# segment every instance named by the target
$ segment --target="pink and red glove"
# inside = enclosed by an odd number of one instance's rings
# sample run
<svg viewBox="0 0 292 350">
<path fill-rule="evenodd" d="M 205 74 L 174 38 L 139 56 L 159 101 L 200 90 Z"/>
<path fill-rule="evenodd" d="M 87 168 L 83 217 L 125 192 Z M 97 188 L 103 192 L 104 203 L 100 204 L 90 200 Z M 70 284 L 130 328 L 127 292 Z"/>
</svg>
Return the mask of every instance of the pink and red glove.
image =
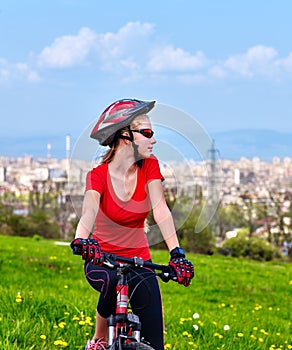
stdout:
<svg viewBox="0 0 292 350">
<path fill-rule="evenodd" d="M 79 254 L 83 257 L 81 258 L 87 262 L 90 261 L 95 265 L 102 265 L 104 261 L 104 254 L 98 243 L 95 239 L 88 238 L 86 239 L 81 238 L 77 238 L 72 241 L 70 245 L 74 254 Z"/>
<path fill-rule="evenodd" d="M 171 256 L 169 264 L 174 270 L 176 274 L 178 284 L 182 284 L 186 287 L 190 285 L 191 284 L 191 280 L 194 276 L 194 267 L 191 261 L 190 261 L 185 258 L 185 254 L 183 249 L 178 247 L 177 247 L 172 250 L 171 250 L 170 254 Z"/>
</svg>

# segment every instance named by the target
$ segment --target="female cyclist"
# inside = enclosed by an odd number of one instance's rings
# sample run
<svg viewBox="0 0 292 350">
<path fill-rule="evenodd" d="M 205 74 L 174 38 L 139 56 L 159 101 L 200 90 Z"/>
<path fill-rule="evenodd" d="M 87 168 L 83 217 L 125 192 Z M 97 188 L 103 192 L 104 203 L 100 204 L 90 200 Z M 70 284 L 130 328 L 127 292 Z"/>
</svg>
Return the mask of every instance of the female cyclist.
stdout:
<svg viewBox="0 0 292 350">
<path fill-rule="evenodd" d="M 132 99 L 124 99 L 115 102 L 105 109 L 91 133 L 91 137 L 98 140 L 101 146 L 109 146 L 109 150 L 104 156 L 100 165 L 90 171 L 87 175 L 82 214 L 71 247 L 82 247 L 82 257 L 85 262 L 84 268 L 86 277 L 91 286 L 100 293 L 96 314 L 96 328 L 92 340 L 88 340 L 85 349 L 90 350 L 106 349 L 106 335 L 107 331 L 106 318 L 115 311 L 116 293 L 115 289 L 116 277 L 116 270 L 110 270 L 102 265 L 104 257 L 103 251 L 125 257 L 139 257 L 146 261 L 151 259 L 150 251 L 145 230 L 145 221 L 152 206 L 154 220 L 158 225 L 170 253 L 170 265 L 175 269 L 178 283 L 189 286 L 194 275 L 194 269 L 192 263 L 186 259 L 184 251 L 180 248 L 172 216 L 165 200 L 162 184 L 163 178 L 161 174 L 158 161 L 152 153 L 153 147 L 156 142 L 150 121 L 147 113 L 154 107 L 155 101 L 148 102 Z M 157 279 L 154 272 L 145 268 L 137 270 L 129 280 L 129 292 L 136 290 L 131 299 L 131 306 L 134 313 L 138 315 L 142 324 L 141 335 L 155 350 L 164 350 L 163 329 L 163 318 L 160 292 Z"/>
</svg>

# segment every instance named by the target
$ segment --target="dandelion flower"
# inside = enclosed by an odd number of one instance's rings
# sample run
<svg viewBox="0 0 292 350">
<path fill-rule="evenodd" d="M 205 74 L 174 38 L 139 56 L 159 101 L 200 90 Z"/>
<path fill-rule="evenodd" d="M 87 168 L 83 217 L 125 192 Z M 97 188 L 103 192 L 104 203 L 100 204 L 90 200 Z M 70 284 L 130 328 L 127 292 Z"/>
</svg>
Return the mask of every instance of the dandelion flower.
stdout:
<svg viewBox="0 0 292 350">
<path fill-rule="evenodd" d="M 21 303 L 23 299 L 20 292 L 18 292 L 16 296 L 16 299 L 15 300 L 17 303 Z"/>
<path fill-rule="evenodd" d="M 41 336 L 40 334 L 40 338 L 44 340 L 46 340 L 46 335 L 42 334 Z"/>
<path fill-rule="evenodd" d="M 227 331 L 230 330 L 230 326 L 228 325 L 224 325 L 223 329 L 225 330 L 223 331 Z"/>
<path fill-rule="evenodd" d="M 238 337 L 243 337 L 244 335 L 244 334 L 240 332 L 238 333 L 237 334 Z"/>
<path fill-rule="evenodd" d="M 194 313 L 193 315 L 193 319 L 198 319 L 200 317 L 198 313 Z"/>
<path fill-rule="evenodd" d="M 164 347 L 165 350 L 171 349 L 171 344 L 165 344 Z"/>
<path fill-rule="evenodd" d="M 63 347 L 67 347 L 68 345 L 68 343 L 60 339 L 59 339 L 55 341 L 54 340 L 54 345 Z"/>
<path fill-rule="evenodd" d="M 217 338 L 221 339 L 224 337 L 222 335 L 218 333 L 214 333 L 214 337 L 219 337 Z"/>
</svg>

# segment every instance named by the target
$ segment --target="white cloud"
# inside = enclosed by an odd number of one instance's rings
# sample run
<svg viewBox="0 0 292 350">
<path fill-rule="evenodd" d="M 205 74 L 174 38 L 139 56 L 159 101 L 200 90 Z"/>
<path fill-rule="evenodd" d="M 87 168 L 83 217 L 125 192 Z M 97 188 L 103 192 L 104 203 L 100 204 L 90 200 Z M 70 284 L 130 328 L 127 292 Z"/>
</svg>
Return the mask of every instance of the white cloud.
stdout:
<svg viewBox="0 0 292 350">
<path fill-rule="evenodd" d="M 0 82 L 3 82 L 8 80 L 10 76 L 10 74 L 9 70 L 7 66 L 7 61 L 3 58 L 0 57 Z"/>
<path fill-rule="evenodd" d="M 227 72 L 226 71 L 223 67 L 218 64 L 216 64 L 212 66 L 208 69 L 208 75 L 212 77 L 219 78 L 217 79 L 222 79 L 226 77 L 227 76 Z"/>
<path fill-rule="evenodd" d="M 110 33 L 100 34 L 98 38 L 98 42 L 96 50 L 101 60 L 101 68 L 108 71 L 113 70 L 120 71 L 120 67 L 127 68 L 131 68 L 136 69 L 144 65 L 145 55 L 149 49 L 150 41 L 149 39 L 153 32 L 154 25 L 150 23 L 130 22 L 115 33 Z M 128 63 L 125 65 L 122 63 Z"/>
<path fill-rule="evenodd" d="M 145 78 L 146 74 L 154 79 L 164 78 L 170 74 L 175 75 L 183 84 L 198 83 L 211 79 L 222 79 L 266 77 L 272 78 L 279 77 L 282 72 L 292 72 L 292 54 L 286 58 L 279 59 L 277 51 L 271 47 L 259 45 L 250 48 L 244 53 L 231 56 L 225 59 L 207 58 L 201 50 L 193 54 L 179 47 L 175 47 L 170 44 L 159 44 L 155 35 L 155 25 L 151 23 L 129 22 L 115 32 L 97 33 L 88 28 L 81 28 L 77 35 L 69 35 L 56 38 L 53 43 L 42 50 L 38 57 L 38 65 L 43 68 L 65 68 L 83 64 L 89 61 L 91 66 L 95 66 L 97 71 L 105 71 L 110 74 L 118 75 L 122 81 L 131 81 Z"/>
<path fill-rule="evenodd" d="M 224 62 L 223 67 L 240 75 L 247 77 L 253 77 L 257 75 L 266 76 L 270 76 L 276 73 L 276 71 L 278 68 L 275 63 L 278 55 L 277 51 L 273 48 L 264 46 L 254 46 L 256 47 L 249 48 L 245 54 L 236 55 L 230 57 Z"/>
<path fill-rule="evenodd" d="M 4 59 L 0 59 L 0 82 L 5 83 L 16 80 L 19 81 L 26 81 L 34 83 L 41 81 L 38 72 L 29 67 L 26 63 L 15 63 L 17 64 L 10 63 Z"/>
<path fill-rule="evenodd" d="M 280 59 L 275 63 L 280 67 L 282 67 L 284 71 L 291 73 L 292 73 L 292 53 L 290 53 L 287 58 L 281 59 Z"/>
<path fill-rule="evenodd" d="M 15 66 L 18 73 L 20 73 L 25 79 L 26 80 L 30 82 L 39 82 L 40 80 L 39 74 L 35 71 L 30 68 L 27 64 L 23 63 L 17 63 Z"/>
<path fill-rule="evenodd" d="M 153 32 L 154 25 L 150 23 L 129 22 L 116 33 L 107 33 L 99 35 L 99 43 L 100 53 L 104 58 L 115 57 L 119 57 L 123 55 L 127 55 L 131 54 L 138 53 L 138 48 L 143 49 L 143 45 L 146 44 L 149 37 Z"/>
<path fill-rule="evenodd" d="M 87 27 L 82 27 L 76 35 L 65 35 L 57 38 L 37 55 L 30 56 L 30 64 L 25 63 L 11 64 L 0 58 L 0 81 L 4 81 L 24 79 L 30 82 L 39 82 L 40 78 L 37 69 L 56 68 L 72 68 L 85 66 L 90 69 L 94 68 L 94 75 L 104 71 L 109 75 L 118 76 L 121 82 L 141 81 L 146 78 L 165 82 L 171 79 L 175 79 L 182 84 L 203 84 L 210 80 L 237 79 L 253 79 L 259 77 L 272 79 L 291 76 L 292 70 L 292 52 L 286 57 L 281 58 L 276 50 L 272 47 L 257 45 L 247 49 L 246 52 L 233 55 L 226 58 L 207 58 L 202 51 L 190 52 L 181 47 L 175 47 L 170 43 L 161 44 L 155 32 L 155 27 L 154 23 L 129 22 L 115 32 L 98 33 Z"/>
<path fill-rule="evenodd" d="M 47 47 L 43 49 L 38 58 L 38 65 L 42 67 L 50 67 L 61 68 L 73 66 L 82 63 L 85 59 L 92 48 L 95 44 L 96 37 L 96 33 L 88 28 L 81 28 L 79 32 L 76 36 L 70 35 L 63 36 L 55 39 L 52 45 Z"/>
<path fill-rule="evenodd" d="M 192 55 L 188 52 L 180 48 L 174 48 L 170 45 L 154 50 L 151 54 L 151 56 L 148 62 L 148 69 L 155 72 L 176 71 L 192 71 L 200 69 L 206 65 L 206 59 L 203 53 L 199 51 L 196 55 Z"/>
</svg>

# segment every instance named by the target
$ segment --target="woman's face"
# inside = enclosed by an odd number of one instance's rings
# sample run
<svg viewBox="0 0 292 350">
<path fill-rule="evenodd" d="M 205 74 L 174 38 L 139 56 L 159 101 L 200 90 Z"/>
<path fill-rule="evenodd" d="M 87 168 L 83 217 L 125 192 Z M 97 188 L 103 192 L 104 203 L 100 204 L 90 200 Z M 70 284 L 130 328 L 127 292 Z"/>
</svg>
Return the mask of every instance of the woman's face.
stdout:
<svg viewBox="0 0 292 350">
<path fill-rule="evenodd" d="M 142 159 L 143 158 L 148 158 L 150 157 L 152 153 L 153 147 L 156 142 L 155 138 L 153 136 L 149 138 L 145 137 L 142 133 L 136 132 L 139 130 L 148 129 L 152 130 L 152 126 L 148 118 L 149 117 L 144 116 L 146 117 L 141 118 L 137 127 L 132 127 L 131 126 L 132 130 L 137 130 L 133 132 L 134 140 L 135 143 L 138 147 L 138 152 Z"/>
</svg>

